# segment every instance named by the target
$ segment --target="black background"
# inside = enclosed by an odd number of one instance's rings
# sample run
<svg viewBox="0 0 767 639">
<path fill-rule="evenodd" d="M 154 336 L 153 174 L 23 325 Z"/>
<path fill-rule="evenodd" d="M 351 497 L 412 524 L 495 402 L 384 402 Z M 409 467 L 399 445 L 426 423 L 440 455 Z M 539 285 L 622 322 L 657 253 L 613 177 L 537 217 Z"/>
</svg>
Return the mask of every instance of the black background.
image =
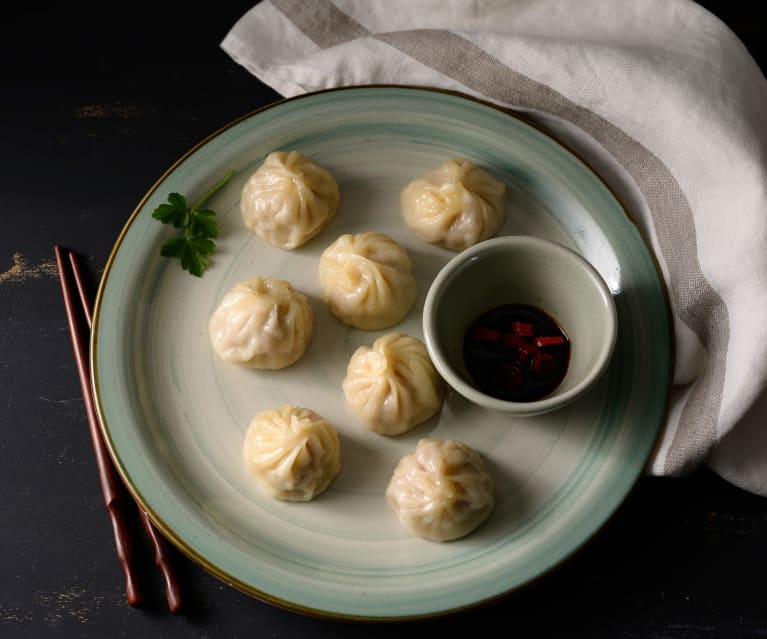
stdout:
<svg viewBox="0 0 767 639">
<path fill-rule="evenodd" d="M 149 546 L 141 536 L 142 580 L 149 599 L 139 608 L 129 608 L 99 487 L 53 257 L 55 242 L 82 254 L 93 293 L 117 234 L 145 192 L 180 155 L 221 126 L 280 97 L 233 62 L 218 46 L 228 30 L 253 3 L 232 2 L 196 7 L 160 3 L 146 4 L 25 3 L 3 8 L 0 29 L 0 207 L 0 371 L 0 637 L 341 637 L 438 632 L 447 636 L 472 635 L 490 623 L 500 634 L 524 637 L 754 637 L 767 635 L 767 599 L 764 586 L 767 569 L 767 501 L 731 486 L 704 469 L 684 479 L 644 478 L 619 512 L 591 544 L 550 575 L 521 592 L 486 607 L 440 619 L 404 624 L 360 624 L 316 619 L 275 608 L 231 589 L 175 551 L 172 559 L 184 587 L 185 611 L 176 617 L 169 614 Z M 767 23 L 756 14 L 763 2 L 703 2 L 739 35 L 764 70 L 766 63 Z"/>
</svg>

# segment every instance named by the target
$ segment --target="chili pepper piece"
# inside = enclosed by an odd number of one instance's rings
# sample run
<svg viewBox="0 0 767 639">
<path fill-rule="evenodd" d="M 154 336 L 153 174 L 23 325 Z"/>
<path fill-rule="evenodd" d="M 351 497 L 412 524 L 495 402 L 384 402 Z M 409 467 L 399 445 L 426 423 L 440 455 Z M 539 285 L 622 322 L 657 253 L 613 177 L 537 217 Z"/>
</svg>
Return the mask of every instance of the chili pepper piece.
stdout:
<svg viewBox="0 0 767 639">
<path fill-rule="evenodd" d="M 553 345 L 557 345 L 564 344 L 565 338 L 561 336 L 540 336 L 534 338 L 533 343 L 536 347 L 540 348 Z"/>
<path fill-rule="evenodd" d="M 511 333 L 515 335 L 531 337 L 535 335 L 535 328 L 533 323 L 524 322 L 516 321 L 512 321 L 510 327 Z"/>
</svg>

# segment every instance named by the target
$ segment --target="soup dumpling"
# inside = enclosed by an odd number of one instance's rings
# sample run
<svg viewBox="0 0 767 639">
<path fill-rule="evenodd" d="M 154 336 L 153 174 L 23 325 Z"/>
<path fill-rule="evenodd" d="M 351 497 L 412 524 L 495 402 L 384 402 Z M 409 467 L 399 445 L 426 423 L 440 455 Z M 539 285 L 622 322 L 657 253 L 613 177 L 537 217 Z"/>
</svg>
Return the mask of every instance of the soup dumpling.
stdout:
<svg viewBox="0 0 767 639">
<path fill-rule="evenodd" d="M 276 151 L 269 154 L 263 163 L 252 175 L 243 187 L 240 206 L 245 225 L 264 240 L 277 247 L 284 249 L 294 249 L 304 244 L 326 227 L 336 214 L 340 200 L 339 187 L 333 175 L 314 160 L 296 151 Z"/>
<path fill-rule="evenodd" d="M 360 346 L 351 357 L 342 386 L 348 404 L 368 430 L 387 435 L 396 435 L 406 432 L 434 416 L 441 408 L 444 399 L 445 383 L 434 366 L 423 342 L 415 337 L 395 332 L 376 339 L 372 347 Z"/>
<path fill-rule="evenodd" d="M 208 322 L 210 340 L 214 350 L 223 361 L 261 369 L 280 369 L 291 365 L 301 358 L 313 335 L 314 314 L 306 296 L 299 292 L 287 280 L 257 276 L 237 284 L 224 295 Z"/>
<path fill-rule="evenodd" d="M 494 483 L 478 452 L 460 441 L 448 439 L 420 439 L 414 452 L 402 457 L 395 469 L 386 490 L 386 499 L 404 527 L 417 536 L 436 541 L 451 541 L 467 535 L 476 529 L 490 516 L 495 506 Z"/>
<path fill-rule="evenodd" d="M 454 158 L 408 183 L 400 193 L 402 216 L 407 226 L 421 239 L 427 242 L 440 245 L 455 251 L 460 251 L 495 234 L 504 224 L 506 213 L 506 187 L 504 183 L 470 161 L 462 158 Z"/>
<path fill-rule="evenodd" d="M 349 326 L 369 330 L 383 329 L 392 326 L 403 318 L 414 305 L 417 295 L 417 284 L 410 257 L 405 249 L 389 236 L 379 232 L 373 231 L 342 235 L 322 253 L 319 263 L 320 284 L 323 297 L 336 317 Z"/>
<path fill-rule="evenodd" d="M 309 501 L 324 491 L 338 474 L 341 468 L 340 445 L 337 431 L 329 422 L 311 409 L 286 405 L 279 408 L 262 411 L 252 419 L 245 436 L 242 449 L 243 461 L 265 493 L 276 499 L 290 501 Z"/>
</svg>

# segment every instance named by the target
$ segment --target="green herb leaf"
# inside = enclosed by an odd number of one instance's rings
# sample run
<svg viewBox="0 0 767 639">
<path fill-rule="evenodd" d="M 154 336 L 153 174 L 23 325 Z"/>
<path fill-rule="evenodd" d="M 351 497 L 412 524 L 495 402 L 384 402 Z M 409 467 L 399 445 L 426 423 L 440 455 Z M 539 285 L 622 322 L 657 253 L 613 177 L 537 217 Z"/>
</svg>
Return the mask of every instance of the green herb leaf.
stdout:
<svg viewBox="0 0 767 639">
<path fill-rule="evenodd" d="M 183 227 L 185 223 L 188 210 L 185 197 L 177 193 L 171 193 L 168 197 L 168 202 L 160 205 L 154 211 L 152 216 L 163 223 L 172 225 L 177 228 Z"/>
<path fill-rule="evenodd" d="M 192 212 L 189 222 L 190 235 L 199 235 L 212 238 L 217 238 L 219 231 L 214 212 L 209 210 L 199 210 Z"/>
<path fill-rule="evenodd" d="M 200 236 L 189 238 L 187 241 L 191 248 L 198 253 L 202 255 L 211 255 L 215 250 L 215 243 L 211 239 Z"/>
<path fill-rule="evenodd" d="M 206 256 L 194 250 L 189 242 L 185 246 L 185 250 L 180 257 L 182 268 L 188 271 L 194 276 L 201 277 L 204 271 L 207 269 L 208 263 Z"/>
<path fill-rule="evenodd" d="M 233 170 L 229 170 L 224 178 L 211 189 L 190 208 L 185 197 L 175 192 L 169 194 L 166 202 L 156 207 L 152 214 L 153 218 L 161 222 L 183 230 L 183 235 L 166 240 L 160 248 L 161 256 L 179 259 L 183 269 L 200 278 L 208 266 L 208 256 L 214 252 L 216 247 L 214 241 L 218 236 L 219 230 L 214 211 L 200 208 L 211 196 L 226 184 L 233 174 Z"/>
<path fill-rule="evenodd" d="M 180 257 L 186 249 L 187 240 L 181 236 L 176 238 L 171 238 L 164 243 L 161 248 L 161 255 L 165 257 Z"/>
</svg>

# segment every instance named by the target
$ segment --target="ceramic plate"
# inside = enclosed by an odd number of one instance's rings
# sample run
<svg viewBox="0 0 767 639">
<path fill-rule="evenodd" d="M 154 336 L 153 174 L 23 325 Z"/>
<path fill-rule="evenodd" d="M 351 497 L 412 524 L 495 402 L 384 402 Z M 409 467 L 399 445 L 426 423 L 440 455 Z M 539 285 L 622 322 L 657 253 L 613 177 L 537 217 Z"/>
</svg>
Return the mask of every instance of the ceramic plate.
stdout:
<svg viewBox="0 0 767 639">
<path fill-rule="evenodd" d="M 217 132 L 178 161 L 142 200 L 117 241 L 104 275 L 97 301 L 92 347 L 95 394 L 109 448 L 129 488 L 164 533 L 188 555 L 224 581 L 260 599 L 309 614 L 347 618 L 398 619 L 438 615 L 476 605 L 523 586 L 561 562 L 593 536 L 626 497 L 644 468 L 664 416 L 669 385 L 671 337 L 664 289 L 651 254 L 621 205 L 595 174 L 555 140 L 521 120 L 478 101 L 450 93 L 401 87 L 366 87 L 321 92 L 280 102 L 246 117 Z M 421 311 L 430 280 L 454 253 L 419 241 L 401 222 L 398 193 L 409 180 L 455 156 L 465 157 L 490 170 L 508 185 L 508 217 L 501 234 L 530 234 L 562 242 L 584 255 L 601 272 L 616 298 L 620 336 L 608 374 L 584 400 L 547 416 L 517 419 L 477 409 L 450 392 L 440 415 L 403 436 L 389 437 L 364 431 L 345 403 L 340 385 L 353 350 L 394 329 L 422 338 Z M 396 462 L 424 437 L 454 438 L 468 443 L 482 454 L 497 484 L 497 506 L 490 520 L 468 537 L 444 544 L 417 538 L 403 529 L 385 501 L 384 492 Z M 219 361 L 210 347 L 206 322 L 224 293 L 236 283 L 257 274 L 286 279 L 307 295 L 315 313 L 315 337 L 299 364 L 276 372 L 245 369 Z M 322 251 L 342 233 L 378 230 L 394 237 L 412 256 L 420 289 L 416 306 L 402 322 L 385 332 L 348 329 L 331 315 L 320 295 L 317 264 Z M 241 447 L 248 422 L 258 412 L 288 403 L 313 408 L 336 426 L 342 445 L 342 471 L 326 493 L 308 503 L 280 502 L 262 495 L 241 461 Z M 341 209 L 326 230 L 298 250 L 274 249 L 244 228 L 239 209 L 241 187 L 269 152 L 296 149 L 316 159 L 337 177 L 342 197 Z M 210 268 L 201 279 L 182 271 L 177 261 L 160 257 L 160 246 L 173 230 L 153 220 L 150 213 L 174 191 L 194 201 L 232 168 L 235 176 L 206 206 L 217 212 L 221 230 Z"/>
</svg>

